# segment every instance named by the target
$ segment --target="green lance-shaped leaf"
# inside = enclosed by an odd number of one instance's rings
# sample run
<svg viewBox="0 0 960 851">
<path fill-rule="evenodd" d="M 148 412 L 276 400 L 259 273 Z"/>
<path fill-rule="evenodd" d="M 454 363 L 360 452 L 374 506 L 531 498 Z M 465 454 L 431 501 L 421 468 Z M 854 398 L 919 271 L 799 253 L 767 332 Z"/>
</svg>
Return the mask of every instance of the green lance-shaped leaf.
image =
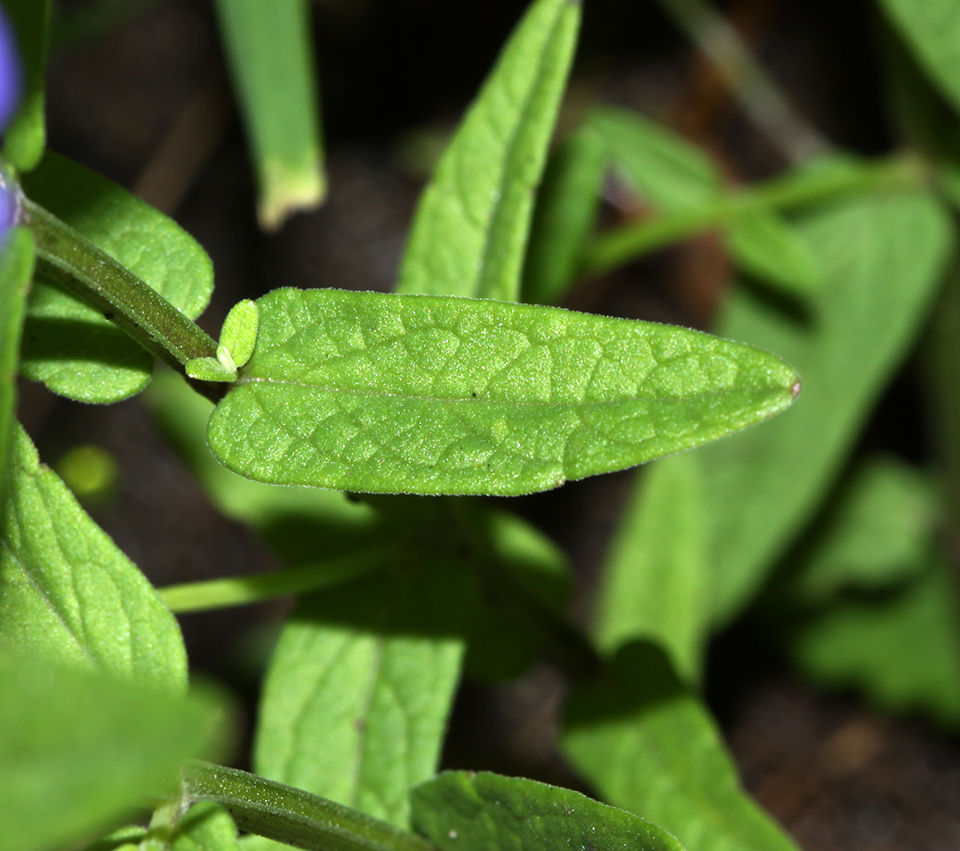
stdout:
<svg viewBox="0 0 960 851">
<path fill-rule="evenodd" d="M 609 157 L 605 143 L 589 123 L 582 125 L 563 142 L 551 155 L 537 199 L 524 273 L 523 300 L 528 303 L 549 304 L 559 303 L 577 274 L 582 252 L 595 226 L 601 199 L 601 191 Z"/>
<path fill-rule="evenodd" d="M 58 661 L 173 690 L 183 689 L 186 682 L 186 657 L 178 625 L 147 580 L 82 509 L 56 474 L 40 464 L 36 450 L 24 432 L 18 428 L 12 455 L 8 495 L 0 528 L 0 645 L 21 648 Z"/>
<path fill-rule="evenodd" d="M 4 502 L 10 445 L 14 436 L 13 425 L 16 402 L 16 382 L 22 325 L 25 312 L 27 295 L 33 270 L 34 256 L 33 243 L 28 231 L 17 227 L 6 234 L 0 247 L 0 511 Z"/>
<path fill-rule="evenodd" d="M 569 848 L 596 851 L 621 851 L 628 848 L 637 851 L 683 851 L 681 844 L 669 833 L 645 819 L 586 797 L 577 792 L 525 779 L 505 777 L 485 772 L 446 772 L 414 789 L 412 801 L 414 827 L 443 851 L 488 851 L 492 849 L 522 849 L 526 851 L 552 851 Z"/>
<path fill-rule="evenodd" d="M 860 463 L 829 505 L 829 512 L 813 531 L 813 535 L 794 562 L 794 570 L 787 587 L 790 601 L 807 605 L 827 602 L 846 589 L 877 593 L 914 577 L 927 564 L 938 510 L 937 490 L 929 479 L 916 469 L 892 457 L 877 456 Z"/>
<path fill-rule="evenodd" d="M 776 285 L 788 294 L 806 296 L 817 289 L 822 282 L 821 270 L 816 257 L 799 232 L 772 210 L 761 207 L 753 207 L 738 212 L 728 231 L 727 246 L 739 268 L 750 274 Z"/>
<path fill-rule="evenodd" d="M 177 791 L 177 769 L 189 757 L 210 755 L 221 713 L 209 698 L 186 698 L 99 674 L 50 666 L 45 659 L 14 654 L 0 647 L 0 820 L 4 851 L 47 851 L 52 847 L 74 846 L 135 808 Z"/>
<path fill-rule="evenodd" d="M 960 36 L 960 3 L 955 0 L 882 0 L 881 5 L 905 38 L 926 71 L 952 103 L 955 109 L 960 110 Z"/>
<path fill-rule="evenodd" d="M 255 162 L 260 194 L 258 209 L 261 227 L 275 230 L 291 213 L 318 206 L 326 195 L 326 185 L 318 111 L 317 73 L 313 57 L 308 0 L 275 0 L 268 5 L 256 0 L 217 0 L 216 7 Z"/>
<path fill-rule="evenodd" d="M 45 208 L 141 278 L 189 318 L 196 318 L 206 307 L 214 286 L 211 260 L 196 241 L 170 219 L 106 179 L 65 158 L 47 153 L 38 168 L 24 178 L 24 190 L 31 200 Z M 139 393 L 149 382 L 154 358 L 99 312 L 38 275 L 29 303 L 21 367 L 24 376 L 44 383 L 55 392 L 83 402 L 112 403 Z"/>
<path fill-rule="evenodd" d="M 691 683 L 699 678 L 708 622 L 707 596 L 710 585 L 708 539 L 704 518 L 702 474 L 696 452 L 657 461 L 641 473 L 632 497 L 622 517 L 602 575 L 595 632 L 600 648 L 612 651 L 629 639 L 644 638 L 659 641 L 683 680 Z"/>
<path fill-rule="evenodd" d="M 711 205 L 719 197 L 722 186 L 718 169 L 711 158 L 701 149 L 659 124 L 631 111 L 606 107 L 598 110 L 588 119 L 588 124 L 604 142 L 610 155 L 629 184 L 651 206 L 668 212 Z"/>
<path fill-rule="evenodd" d="M 401 267 L 398 292 L 478 297 L 518 301 L 524 254 L 534 202 L 534 194 L 541 177 L 553 128 L 575 47 L 580 17 L 580 4 L 571 0 L 537 0 L 518 26 L 439 164 L 421 199 Z"/>
<path fill-rule="evenodd" d="M 210 419 L 207 436 L 212 450 L 229 468 L 260 481 L 372 492 L 519 494 L 557 487 L 567 480 L 628 467 L 710 441 L 765 419 L 790 405 L 799 387 L 795 372 L 771 354 L 684 329 L 584 314 L 559 309 L 476 300 L 323 290 L 301 291 L 284 288 L 260 299 L 260 330 L 256 353 Z"/>
<path fill-rule="evenodd" d="M 718 332 L 778 352 L 804 375 L 804 403 L 776 423 L 707 448 L 701 454 L 711 531 L 712 574 L 717 578 L 710 596 L 716 620 L 727 621 L 753 594 L 793 538 L 810 518 L 833 479 L 881 388 L 912 342 L 939 283 L 951 245 L 951 229 L 944 211 L 928 194 L 917 192 L 889 192 L 869 195 L 835 205 L 807 217 L 798 224 L 823 268 L 824 285 L 810 301 L 810 315 L 789 314 L 747 288 L 739 288 L 727 303 Z"/>
<path fill-rule="evenodd" d="M 789 636 L 790 651 L 797 665 L 810 679 L 823 686 L 845 689 L 856 687 L 881 711 L 904 714 L 920 711 L 952 729 L 960 728 L 960 621 L 954 579 L 947 563 L 937 556 L 929 557 L 925 575 L 894 594 L 868 600 L 844 599 L 802 623 Z"/>
<path fill-rule="evenodd" d="M 469 572 L 406 558 L 381 575 L 343 588 L 304 597 L 283 631 L 266 680 L 255 750 L 255 768 L 263 776 L 297 787 L 361 811 L 402 828 L 408 827 L 410 788 L 435 774 L 454 693 L 459 681 L 463 647 L 459 617 Z"/>
<path fill-rule="evenodd" d="M 678 680 L 662 651 L 651 644 L 639 642 L 625 646 L 598 680 L 583 685 L 573 694 L 568 708 L 562 742 L 565 753 L 604 799 L 617 806 L 642 815 L 676 836 L 689 851 L 725 851 L 734 847 L 743 851 L 797 851 L 793 841 L 742 791 L 733 762 L 727 753 L 716 725 L 699 699 Z"/>
<path fill-rule="evenodd" d="M 50 0 L 3 0 L 2 6 L 14 28 L 23 78 L 23 87 L 18 111 L 9 127 L 5 129 L 3 136 L 3 161 L 19 171 L 29 171 L 36 166 L 44 152 L 46 137 L 44 113 L 46 59 L 50 12 Z"/>
</svg>

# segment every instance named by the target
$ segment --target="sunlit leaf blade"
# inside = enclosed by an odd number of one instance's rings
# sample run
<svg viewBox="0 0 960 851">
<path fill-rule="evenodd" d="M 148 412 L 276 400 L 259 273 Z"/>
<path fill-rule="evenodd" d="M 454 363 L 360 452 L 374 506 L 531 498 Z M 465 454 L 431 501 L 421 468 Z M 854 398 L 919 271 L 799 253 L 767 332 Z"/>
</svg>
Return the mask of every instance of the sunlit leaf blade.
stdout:
<svg viewBox="0 0 960 851">
<path fill-rule="evenodd" d="M 21 657 L 0 649 L 0 825 L 4 851 L 40 851 L 74 845 L 127 813 L 132 807 L 148 805 L 177 789 L 177 769 L 187 758 L 208 755 L 219 713 L 209 699 L 186 698 L 97 674 L 53 667 L 37 657 Z"/>
<path fill-rule="evenodd" d="M 960 111 L 960 3 L 956 0 L 882 0 L 881 4 L 905 38 L 926 71 L 952 103 Z"/>
<path fill-rule="evenodd" d="M 797 627 L 790 640 L 792 654 L 800 669 L 816 683 L 834 688 L 858 688 L 880 710 L 900 714 L 921 711 L 953 729 L 960 726 L 960 619 L 953 577 L 947 563 L 935 558 L 924 576 L 906 588 L 881 598 L 842 601 Z"/>
<path fill-rule="evenodd" d="M 3 161 L 19 171 L 28 171 L 35 167 L 43 154 L 46 138 L 44 113 L 45 99 L 45 81 L 47 42 L 50 13 L 50 0 L 2 0 L 2 6 L 15 30 L 22 74 L 23 88 L 17 113 L 12 122 L 3 132 Z"/>
<path fill-rule="evenodd" d="M 690 682 L 699 678 L 708 608 L 706 597 L 710 583 L 708 540 L 703 508 L 702 477 L 696 453 L 688 453 L 654 463 L 641 472 L 632 497 L 619 522 L 617 533 L 603 571 L 597 609 L 596 635 L 599 646 L 611 651 L 629 639 L 646 638 L 659 642 L 684 680 Z"/>
<path fill-rule="evenodd" d="M 738 213 L 729 229 L 727 246 L 734 260 L 743 271 L 776 285 L 788 294 L 804 296 L 816 290 L 822 281 L 821 271 L 816 258 L 799 233 L 773 211 L 761 208 L 752 208 Z"/>
<path fill-rule="evenodd" d="M 277 289 L 259 301 L 261 321 L 257 351 L 208 422 L 210 449 L 230 468 L 259 481 L 316 486 L 363 492 L 458 493 L 514 495 L 557 487 L 567 480 L 628 467 L 713 440 L 773 415 L 791 404 L 799 381 L 791 368 L 770 354 L 686 329 L 538 307 L 479 300 L 338 291 Z"/>
<path fill-rule="evenodd" d="M 537 199 L 524 273 L 523 302 L 542 304 L 558 304 L 573 281 L 584 247 L 592 234 L 599 208 L 603 181 L 608 159 L 606 145 L 588 122 L 570 135 L 551 155 Z"/>
<path fill-rule="evenodd" d="M 537 0 L 518 26 L 437 167 L 432 180 L 422 195 L 402 264 L 398 292 L 477 297 L 513 301 L 519 300 L 520 279 L 536 189 L 541 177 L 554 124 L 575 47 L 580 17 L 580 4 L 571 0 Z"/>
<path fill-rule="evenodd" d="M 610 155 L 627 181 L 643 200 L 651 206 L 667 211 L 695 208 L 717 201 L 721 187 L 719 173 L 711 158 L 703 151 L 661 125 L 630 111 L 608 107 L 597 111 L 589 120 L 589 125 L 605 143 Z"/>
<path fill-rule="evenodd" d="M 927 194 L 905 192 L 870 195 L 830 207 L 805 219 L 799 226 L 823 268 L 824 286 L 810 301 L 809 315 L 791 315 L 751 290 L 741 287 L 730 299 L 718 328 L 721 334 L 778 352 L 804 376 L 803 404 L 768 426 L 707 448 L 701 454 L 712 534 L 711 545 L 716 581 L 711 597 L 716 621 L 726 621 L 749 599 L 789 542 L 809 518 L 833 478 L 886 379 L 905 354 L 916 333 L 940 281 L 951 246 L 950 223 L 942 208 Z"/>
<path fill-rule="evenodd" d="M 25 194 L 134 272 L 190 318 L 196 318 L 208 304 L 214 283 L 211 260 L 195 240 L 170 219 L 111 182 L 76 163 L 48 152 L 39 166 L 24 179 Z M 51 283 L 37 279 L 30 297 L 21 370 L 26 377 L 45 383 L 52 391 L 80 401 L 100 403 L 116 402 L 140 392 L 149 382 L 154 359 L 104 316 Z"/>
<path fill-rule="evenodd" d="M 265 4 L 259 0 L 219 0 L 215 4 L 253 155 L 260 188 L 259 219 L 265 229 L 276 229 L 292 212 L 312 208 L 322 203 L 327 191 L 318 113 L 317 71 L 314 64 L 308 0 L 278 0 Z"/>
<path fill-rule="evenodd" d="M 147 580 L 82 509 L 57 475 L 39 463 L 36 450 L 25 433 L 18 427 L 12 457 L 9 492 L 0 529 L 0 644 L 29 651 L 53 660 L 176 691 L 186 684 L 186 657 L 178 625 Z"/>
<path fill-rule="evenodd" d="M 614 805 L 642 815 L 676 836 L 689 851 L 797 851 L 793 841 L 743 792 L 733 763 L 709 714 L 697 697 L 680 683 L 660 649 L 651 644 L 637 642 L 623 648 L 600 679 L 580 687 L 570 699 L 562 742 L 564 751 L 603 798 Z"/>
<path fill-rule="evenodd" d="M 22 325 L 24 316 L 27 296 L 33 270 L 34 254 L 32 238 L 26 230 L 18 228 L 8 232 L 0 245 L 0 511 L 4 502 L 7 474 L 8 455 L 14 435 L 13 424 L 16 400 L 16 382 Z"/>
<path fill-rule="evenodd" d="M 239 845 L 236 826 L 227 811 L 218 804 L 208 801 L 195 803 L 178 823 L 170 847 L 170 851 L 238 851 Z"/>
<path fill-rule="evenodd" d="M 463 646 L 455 611 L 468 573 L 410 563 L 393 565 L 388 575 L 303 598 L 284 630 L 266 680 L 254 760 L 258 773 L 362 811 L 403 828 L 408 826 L 410 788 L 435 774 L 448 716 L 459 677 Z"/>
<path fill-rule="evenodd" d="M 412 800 L 413 825 L 443 851 L 489 851 L 493 849 L 522 849 L 526 851 L 555 851 L 559 849 L 590 849 L 594 851 L 683 851 L 679 841 L 660 827 L 633 814 L 606 805 L 573 791 L 524 779 L 504 777 L 486 772 L 446 772 L 414 789 Z"/>
<path fill-rule="evenodd" d="M 836 498 L 827 504 L 827 515 L 814 531 L 812 538 L 797 558 L 789 588 L 790 600 L 807 605 L 826 602 L 847 588 L 874 593 L 913 577 L 928 561 L 934 527 L 938 512 L 937 490 L 929 479 L 914 468 L 892 457 L 878 456 L 859 464 Z"/>
</svg>

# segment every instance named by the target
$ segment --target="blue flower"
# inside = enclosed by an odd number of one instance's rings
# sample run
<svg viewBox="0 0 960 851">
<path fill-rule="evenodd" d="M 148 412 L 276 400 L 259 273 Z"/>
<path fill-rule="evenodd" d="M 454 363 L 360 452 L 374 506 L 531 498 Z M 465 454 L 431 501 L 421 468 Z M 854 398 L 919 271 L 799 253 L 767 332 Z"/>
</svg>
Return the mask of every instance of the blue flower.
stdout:
<svg viewBox="0 0 960 851">
<path fill-rule="evenodd" d="M 14 33 L 5 15 L 0 11 L 0 134 L 6 129 L 14 116 L 19 103 L 22 84 L 22 77 Z M 7 173 L 0 173 L 0 241 L 8 229 L 15 223 L 17 212 L 17 202 L 16 189 Z"/>
</svg>

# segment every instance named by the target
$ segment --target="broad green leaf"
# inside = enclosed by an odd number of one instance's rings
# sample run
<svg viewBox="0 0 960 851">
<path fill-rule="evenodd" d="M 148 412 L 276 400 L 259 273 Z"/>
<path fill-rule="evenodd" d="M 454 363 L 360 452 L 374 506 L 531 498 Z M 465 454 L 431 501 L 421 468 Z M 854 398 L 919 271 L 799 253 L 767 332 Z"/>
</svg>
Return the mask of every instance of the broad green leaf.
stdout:
<svg viewBox="0 0 960 851">
<path fill-rule="evenodd" d="M 13 423 L 16 404 L 16 379 L 22 326 L 27 296 L 33 269 L 34 253 L 32 238 L 25 229 L 17 228 L 7 232 L 0 246 L 0 510 L 2 510 L 5 495 L 9 448 L 13 437 Z"/>
<path fill-rule="evenodd" d="M 266 5 L 259 0 L 218 0 L 215 4 L 256 167 L 260 194 L 258 209 L 261 227 L 275 230 L 291 213 L 318 206 L 326 195 L 326 185 L 318 112 L 317 73 L 313 57 L 308 0 L 276 0 Z"/>
<path fill-rule="evenodd" d="M 214 282 L 211 260 L 196 241 L 170 219 L 106 179 L 65 158 L 48 152 L 36 170 L 24 177 L 24 190 L 29 198 L 58 217 L 149 284 L 187 316 L 196 319 L 208 303 Z M 149 382 L 154 358 L 100 313 L 40 277 L 35 282 L 28 309 L 21 370 L 26 377 L 45 383 L 52 391 L 83 402 L 112 403 L 139 393 Z"/>
<path fill-rule="evenodd" d="M 708 607 L 706 596 L 709 590 L 709 558 L 703 506 L 702 477 L 696 453 L 688 453 L 654 463 L 643 471 L 622 518 L 602 574 L 595 633 L 600 647 L 611 651 L 629 639 L 648 638 L 659 642 L 685 681 L 696 681 L 700 674 Z"/>
<path fill-rule="evenodd" d="M 682 210 L 714 203 L 719 197 L 721 186 L 719 173 L 711 158 L 703 151 L 668 129 L 631 111 L 607 107 L 597 111 L 589 120 L 589 125 L 605 143 L 612 159 L 617 163 L 628 182 L 642 199 L 654 207 L 667 211 Z"/>
<path fill-rule="evenodd" d="M 558 304 L 574 280 L 584 247 L 594 228 L 599 209 L 603 181 L 607 166 L 608 156 L 605 144 L 588 122 L 573 133 L 551 154 L 537 198 L 523 279 L 523 300 L 529 303 Z"/>
<path fill-rule="evenodd" d="M 953 104 L 960 111 L 960 3 L 955 0 L 881 0 L 881 4 L 904 37 L 927 72 Z"/>
<path fill-rule="evenodd" d="M 239 851 L 239 846 L 236 826 L 226 810 L 215 802 L 204 801 L 194 804 L 178 823 L 172 840 L 169 844 L 169 851 Z M 151 847 L 142 851 L 154 851 Z"/>
<path fill-rule="evenodd" d="M 536 0 L 518 26 L 437 167 L 432 180 L 422 195 L 401 267 L 398 292 L 477 297 L 518 301 L 524 256 L 536 190 L 542 175 L 547 151 L 576 43 L 581 5 L 573 0 Z"/>
<path fill-rule="evenodd" d="M 232 361 L 236 367 L 242 367 L 248 362 L 254 350 L 257 338 L 259 322 L 259 313 L 255 303 L 248 299 L 237 303 L 230 310 L 223 324 L 219 344 L 229 351 Z"/>
<path fill-rule="evenodd" d="M 740 287 L 729 300 L 719 324 L 719 334 L 775 351 L 798 369 L 804 380 L 803 403 L 768 426 L 706 448 L 700 454 L 712 532 L 710 548 L 716 582 L 711 594 L 715 621 L 726 622 L 751 597 L 791 540 L 807 522 L 830 485 L 883 385 L 911 345 L 940 280 L 951 246 L 951 226 L 943 210 L 929 195 L 919 192 L 888 192 L 859 197 L 809 215 L 797 225 L 820 261 L 825 285 L 809 301 L 809 315 L 791 314 L 747 287 Z"/>
<path fill-rule="evenodd" d="M 4 851 L 41 851 L 76 844 L 136 807 L 177 791 L 177 769 L 187 758 L 209 754 L 219 713 L 209 699 L 185 698 L 99 674 L 49 666 L 45 659 L 15 655 L 0 649 L 0 825 Z"/>
<path fill-rule="evenodd" d="M 486 772 L 447 772 L 415 788 L 412 799 L 413 826 L 443 851 L 489 851 L 494 848 L 515 851 L 554 851 L 558 849 L 588 849 L 592 851 L 684 851 L 679 842 L 666 831 L 638 816 L 606 805 L 573 791 L 525 779 L 504 777 Z"/>
<path fill-rule="evenodd" d="M 39 463 L 37 452 L 25 433 L 18 427 L 13 449 L 9 492 L 0 529 L 0 645 L 26 650 L 53 660 L 176 691 L 186 685 L 186 657 L 178 625 L 147 580 L 82 509 L 57 475 Z"/>
<path fill-rule="evenodd" d="M 727 246 L 739 268 L 765 281 L 777 285 L 787 293 L 805 296 L 816 290 L 823 280 L 817 259 L 800 234 L 772 210 L 756 207 L 752 207 L 737 214 L 728 232 Z"/>
<path fill-rule="evenodd" d="M 828 513 L 795 568 L 795 575 L 788 587 L 792 600 L 807 603 L 823 603 L 850 586 L 864 591 L 878 591 L 914 576 L 928 559 L 938 508 L 936 490 L 928 479 L 914 468 L 892 457 L 876 456 L 859 465 L 834 501 L 827 504 Z"/>
<path fill-rule="evenodd" d="M 960 726 L 960 616 L 958 609 L 954 579 L 947 564 L 937 559 L 921 579 L 894 594 L 874 599 L 842 601 L 797 628 L 791 638 L 791 652 L 798 666 L 814 681 L 833 688 L 857 687 L 881 710 L 900 714 L 921 711 L 952 728 Z"/>
<path fill-rule="evenodd" d="M 19 171 L 29 171 L 35 167 L 43 154 L 46 140 L 44 113 L 46 60 L 50 7 L 49 0 L 2 0 L 2 6 L 15 30 L 23 79 L 23 87 L 18 111 L 10 125 L 3 131 L 3 161 Z"/>
<path fill-rule="evenodd" d="M 212 450 L 229 468 L 260 481 L 372 492 L 518 494 L 554 488 L 571 479 L 628 467 L 713 440 L 772 416 L 792 403 L 799 379 L 786 364 L 765 352 L 684 329 L 547 308 L 479 300 L 338 291 L 282 289 L 261 298 L 258 348 L 233 388 L 211 415 L 207 435 Z"/>
<path fill-rule="evenodd" d="M 564 751 L 592 785 L 610 803 L 648 818 L 676 836 L 689 851 L 797 851 L 793 841 L 742 791 L 735 768 L 710 715 L 698 698 L 680 683 L 662 652 L 653 645 L 640 642 L 624 646 L 600 679 L 580 687 L 570 699 L 562 742 Z"/>
<path fill-rule="evenodd" d="M 411 561 L 368 580 L 304 598 L 285 628 L 266 679 L 255 751 L 257 773 L 335 801 L 401 827 L 407 827 L 411 786 L 435 774 L 450 707 L 459 678 L 463 647 L 457 613 L 468 573 Z"/>
</svg>

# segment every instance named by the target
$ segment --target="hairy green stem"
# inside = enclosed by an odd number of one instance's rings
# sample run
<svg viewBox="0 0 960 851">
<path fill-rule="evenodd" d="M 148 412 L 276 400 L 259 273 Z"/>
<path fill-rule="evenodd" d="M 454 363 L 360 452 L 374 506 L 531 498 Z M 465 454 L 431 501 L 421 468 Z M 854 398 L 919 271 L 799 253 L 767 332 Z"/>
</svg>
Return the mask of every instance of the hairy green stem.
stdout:
<svg viewBox="0 0 960 851">
<path fill-rule="evenodd" d="M 22 199 L 19 223 L 29 228 L 34 237 L 37 251 L 37 270 L 45 276 L 101 313 L 152 354 L 183 373 L 185 364 L 193 358 L 216 357 L 217 343 L 198 326 L 136 275 L 55 216 L 27 199 Z M 203 393 L 222 395 L 222 388 L 199 388 Z"/>
<path fill-rule="evenodd" d="M 191 762 L 184 771 L 184 793 L 191 801 L 210 800 L 218 802 L 229 811 L 240 829 L 308 851 L 436 851 L 435 847 L 425 839 L 336 803 L 301 790 L 271 781 L 250 773 L 202 762 Z"/>
<path fill-rule="evenodd" d="M 790 162 L 797 163 L 827 152 L 832 147 L 819 131 L 798 114 L 778 86 L 756 59 L 735 28 L 704 0 L 659 0 L 661 6 L 697 45 L 714 66 L 755 125 L 770 139 Z"/>
<path fill-rule="evenodd" d="M 249 604 L 279 597 L 321 590 L 359 578 L 387 566 L 409 551 L 397 542 L 356 552 L 343 557 L 305 566 L 270 573 L 225 578 L 201 582 L 181 584 L 158 589 L 161 598 L 172 612 L 181 613 L 216 609 Z"/>
<path fill-rule="evenodd" d="M 896 188 L 918 185 L 927 177 L 917 159 L 909 155 L 898 155 L 887 159 L 825 173 L 821 179 L 804 181 L 791 176 L 779 178 L 722 196 L 711 204 L 695 209 L 672 212 L 652 220 L 626 224 L 600 234 L 585 249 L 578 276 L 584 278 L 598 276 L 644 255 L 692 237 L 702 232 L 728 223 L 740 213 L 751 208 L 785 210 L 882 187 Z"/>
</svg>

